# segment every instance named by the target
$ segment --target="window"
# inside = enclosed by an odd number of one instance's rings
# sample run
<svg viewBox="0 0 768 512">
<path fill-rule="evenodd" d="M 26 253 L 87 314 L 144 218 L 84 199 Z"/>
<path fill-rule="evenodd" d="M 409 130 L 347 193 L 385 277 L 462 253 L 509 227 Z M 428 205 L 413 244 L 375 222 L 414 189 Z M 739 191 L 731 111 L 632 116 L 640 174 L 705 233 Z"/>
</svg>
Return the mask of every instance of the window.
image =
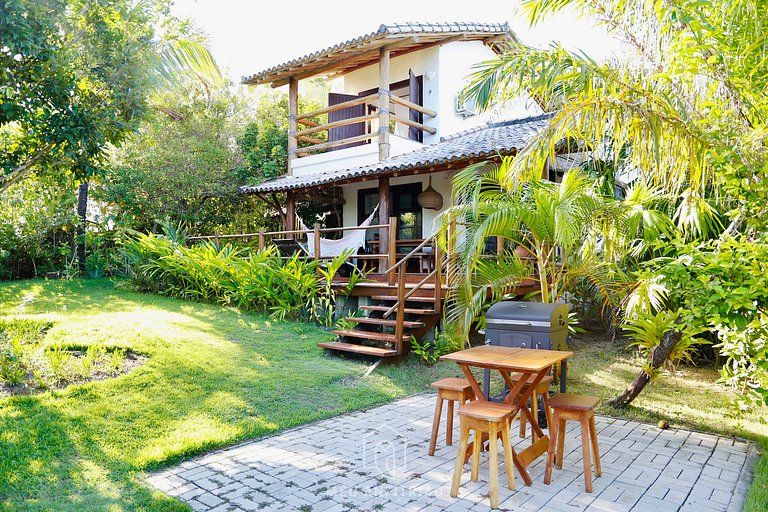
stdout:
<svg viewBox="0 0 768 512">
<path fill-rule="evenodd" d="M 420 240 L 422 236 L 422 209 L 416 200 L 422 189 L 422 183 L 418 183 L 390 186 L 390 215 L 398 218 L 397 235 L 397 240 Z M 363 222 L 371 213 L 378 202 L 378 187 L 358 190 L 358 224 Z M 408 247 L 400 245 L 398 249 L 400 253 Z M 380 219 L 380 223 L 387 223 L 389 219 Z M 373 232 L 369 230 L 369 236 L 373 236 Z M 417 244 L 410 248 L 415 248 Z"/>
</svg>

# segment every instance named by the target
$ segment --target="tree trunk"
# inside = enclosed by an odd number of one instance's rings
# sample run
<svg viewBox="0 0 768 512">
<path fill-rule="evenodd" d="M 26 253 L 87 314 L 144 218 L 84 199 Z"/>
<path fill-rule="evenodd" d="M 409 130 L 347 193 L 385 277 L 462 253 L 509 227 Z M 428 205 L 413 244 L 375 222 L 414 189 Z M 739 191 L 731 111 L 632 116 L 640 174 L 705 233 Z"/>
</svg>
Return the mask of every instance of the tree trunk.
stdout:
<svg viewBox="0 0 768 512">
<path fill-rule="evenodd" d="M 79 185 L 78 192 L 77 213 L 79 220 L 77 232 L 77 246 L 76 251 L 79 270 L 84 273 L 86 270 L 86 238 L 85 233 L 86 229 L 89 183 L 85 181 Z"/>
<path fill-rule="evenodd" d="M 651 355 L 651 369 L 661 369 L 674 348 L 682 337 L 682 333 L 676 330 L 669 330 L 665 334 L 658 346 L 653 349 Z M 620 395 L 608 402 L 608 405 L 617 408 L 622 408 L 630 404 L 640 393 L 651 380 L 651 376 L 643 369 L 632 384 Z"/>
</svg>

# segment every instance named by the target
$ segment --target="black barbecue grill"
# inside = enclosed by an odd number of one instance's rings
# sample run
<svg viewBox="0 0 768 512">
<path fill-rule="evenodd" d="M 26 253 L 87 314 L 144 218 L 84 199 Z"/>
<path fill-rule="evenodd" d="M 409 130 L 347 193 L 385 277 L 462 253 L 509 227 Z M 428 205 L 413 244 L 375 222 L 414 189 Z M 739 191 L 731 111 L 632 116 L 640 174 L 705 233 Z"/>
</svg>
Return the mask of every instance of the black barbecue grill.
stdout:
<svg viewBox="0 0 768 512">
<path fill-rule="evenodd" d="M 568 306 L 564 304 L 552 304 L 532 302 L 504 301 L 492 305 L 486 314 L 485 343 L 489 345 L 509 347 L 555 350 L 567 350 L 568 322 Z M 560 389 L 562 393 L 566 391 L 566 361 L 561 362 Z M 489 370 L 485 370 L 483 383 L 485 395 L 489 397 L 490 375 Z"/>
</svg>

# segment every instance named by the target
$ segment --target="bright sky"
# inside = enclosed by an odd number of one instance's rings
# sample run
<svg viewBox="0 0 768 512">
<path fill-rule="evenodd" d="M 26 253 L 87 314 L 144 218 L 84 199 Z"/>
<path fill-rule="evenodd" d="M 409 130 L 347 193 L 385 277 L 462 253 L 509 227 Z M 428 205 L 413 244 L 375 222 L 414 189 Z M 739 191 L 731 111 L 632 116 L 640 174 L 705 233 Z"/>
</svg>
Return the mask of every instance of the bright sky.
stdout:
<svg viewBox="0 0 768 512">
<path fill-rule="evenodd" d="M 580 50 L 599 60 L 621 54 L 621 43 L 588 20 L 571 15 L 561 15 L 547 20 L 538 26 L 530 27 L 521 15 L 514 14 L 519 0 L 428 1 L 420 0 L 389 0 L 385 2 L 282 0 L 177 0 L 172 12 L 177 15 L 192 18 L 208 36 L 213 54 L 219 64 L 235 81 L 264 69 L 361 35 L 375 31 L 383 23 L 414 21 L 447 21 L 508 22 L 525 44 L 547 47 L 552 41 L 561 42 L 568 50 Z"/>
</svg>

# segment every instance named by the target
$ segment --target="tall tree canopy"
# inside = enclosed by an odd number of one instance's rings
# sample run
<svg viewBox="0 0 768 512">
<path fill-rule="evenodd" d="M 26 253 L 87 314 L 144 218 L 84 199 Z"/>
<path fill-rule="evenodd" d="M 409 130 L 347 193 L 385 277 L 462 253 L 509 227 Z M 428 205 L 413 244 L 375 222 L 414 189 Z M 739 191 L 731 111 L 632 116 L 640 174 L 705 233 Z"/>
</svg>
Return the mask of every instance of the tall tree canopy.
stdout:
<svg viewBox="0 0 768 512">
<path fill-rule="evenodd" d="M 122 226 L 151 231 L 159 221 L 185 222 L 197 232 L 198 228 L 207 234 L 232 221 L 235 209 L 242 209 L 236 187 L 244 181 L 243 161 L 234 140 L 242 133 L 248 117 L 246 99 L 234 85 L 223 83 L 215 87 L 199 81 L 188 81 L 155 97 L 153 113 L 142 123 L 138 132 L 130 136 L 113 154 L 110 171 L 95 188 L 95 197 L 112 206 L 112 213 Z"/>
<path fill-rule="evenodd" d="M 172 75 L 174 70 L 192 64 L 202 70 L 216 68 L 203 46 L 192 40 L 178 39 L 184 27 L 167 17 L 169 2 L 162 0 L 106 0 L 95 2 L 84 0 L 1 0 L 0 5 L 0 172 L 0 191 L 33 172 L 70 174 L 77 180 L 84 180 L 97 173 L 109 144 L 117 144 L 137 126 L 147 109 L 148 93 L 159 81 Z"/>
</svg>

